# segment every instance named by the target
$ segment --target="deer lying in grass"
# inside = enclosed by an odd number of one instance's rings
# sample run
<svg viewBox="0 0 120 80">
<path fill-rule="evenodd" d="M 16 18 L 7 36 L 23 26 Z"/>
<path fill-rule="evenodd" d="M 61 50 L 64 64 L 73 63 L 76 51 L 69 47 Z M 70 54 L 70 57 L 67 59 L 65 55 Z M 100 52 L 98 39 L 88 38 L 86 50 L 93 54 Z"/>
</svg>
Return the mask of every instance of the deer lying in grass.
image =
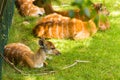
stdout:
<svg viewBox="0 0 120 80">
<path fill-rule="evenodd" d="M 50 14 L 55 13 L 62 14 L 60 15 L 64 16 L 70 17 L 69 11 L 68 10 L 64 11 L 57 11 L 53 9 L 51 2 L 51 0 L 36 0 L 32 3 L 39 7 L 43 7 L 45 11 L 46 16 L 47 15 Z M 72 11 L 75 13 L 74 17 L 82 20 L 85 20 L 85 16 L 81 16 L 79 12 L 81 11 L 78 9 Z M 86 17 L 86 19 L 87 19 L 87 18 Z"/>
<path fill-rule="evenodd" d="M 33 2 L 35 0 L 16 0 L 15 3 L 18 10 L 21 16 L 39 16 L 44 14 L 45 13 L 43 8 L 40 8 L 34 5 Z"/>
<path fill-rule="evenodd" d="M 60 14 L 64 16 L 70 17 L 69 12 L 69 10 L 65 11 L 57 11 L 53 9 L 51 2 L 51 0 L 37 0 L 33 1 L 33 4 L 39 7 L 43 7 L 45 11 L 45 12 L 47 15 L 52 13 L 56 13 Z M 106 8 L 102 3 L 92 3 L 91 7 L 92 5 L 93 7 L 96 11 L 98 14 L 110 15 L 109 14 L 109 12 Z M 74 10 L 73 10 L 75 14 L 74 17 L 78 19 L 84 20 L 85 19 L 81 19 L 84 18 L 85 16 L 84 14 L 84 17 L 81 16 L 80 13 L 80 9 L 76 9 Z M 81 17 L 82 17 L 82 18 L 81 18 Z"/>
<path fill-rule="evenodd" d="M 46 14 L 49 15 L 47 14 L 57 13 L 62 15 L 63 16 L 71 17 L 70 16 L 70 11 L 57 11 L 53 9 L 51 2 L 51 0 L 48 1 L 50 2 L 46 2 L 46 0 L 36 0 L 32 3 L 39 7 L 43 7 L 45 11 Z M 92 5 L 95 9 L 98 14 L 99 15 L 103 14 L 103 15 L 107 16 L 105 15 L 109 15 L 109 11 L 106 9 L 104 5 L 100 3 L 95 3 L 97 4 L 93 3 L 93 5 Z M 74 12 L 74 18 L 80 19 L 80 20 L 84 21 L 89 20 L 88 16 L 87 18 L 86 15 L 80 15 L 80 9 L 76 9 L 72 11 Z M 106 17 L 106 21 L 100 20 L 99 21 L 98 25 L 100 26 L 98 26 L 100 30 L 104 30 L 108 29 L 110 25 L 109 26 L 109 21 L 107 17 Z"/>
<path fill-rule="evenodd" d="M 54 13 L 49 15 L 48 15 L 42 18 L 34 28 L 33 30 L 33 34 L 38 37 L 51 38 L 56 38 L 63 39 L 65 38 L 76 39 L 74 40 L 79 39 L 83 39 L 87 38 L 92 35 L 96 33 L 97 32 L 97 28 L 94 22 L 92 21 L 94 20 L 90 20 L 85 22 L 75 18 L 70 19 L 72 18 L 62 16 L 59 14 Z"/>
<path fill-rule="evenodd" d="M 37 53 L 32 52 L 30 48 L 27 46 L 21 43 L 12 43 L 5 46 L 4 51 L 4 55 L 7 60 L 8 58 L 8 60 L 16 65 L 18 65 L 18 64 L 23 66 L 27 66 L 31 68 L 40 68 L 44 66 L 46 58 L 46 54 L 55 54 L 57 55 L 61 53 L 55 48 L 55 47 L 53 43 L 49 41 L 44 41 L 46 40 L 43 39 L 39 40 L 39 43 L 40 47 L 37 52 Z"/>
</svg>

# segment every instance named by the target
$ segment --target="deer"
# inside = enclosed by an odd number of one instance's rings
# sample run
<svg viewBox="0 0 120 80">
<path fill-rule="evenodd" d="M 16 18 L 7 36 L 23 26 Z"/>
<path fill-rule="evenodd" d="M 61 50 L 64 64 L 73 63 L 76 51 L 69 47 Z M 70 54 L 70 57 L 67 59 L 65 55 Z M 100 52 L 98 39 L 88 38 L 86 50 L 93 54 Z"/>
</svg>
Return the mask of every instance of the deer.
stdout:
<svg viewBox="0 0 120 80">
<path fill-rule="evenodd" d="M 50 14 L 40 19 L 33 29 L 33 32 L 34 36 L 39 37 L 49 38 L 64 39 L 71 39 L 78 40 L 85 39 L 91 36 L 96 33 L 98 29 L 97 29 L 96 25 L 93 20 L 85 21 L 80 20 L 75 18 L 66 17 L 56 13 L 52 13 L 54 14 Z"/>
<path fill-rule="evenodd" d="M 63 16 L 70 17 L 70 10 L 62 11 L 57 11 L 53 9 L 51 2 L 51 0 L 48 1 L 50 2 L 46 2 L 49 0 L 36 0 L 32 3 L 35 5 L 39 7 L 43 7 L 45 11 L 45 14 L 48 15 L 53 13 L 57 13 L 62 15 Z M 92 5 L 95 10 L 99 16 L 100 15 L 102 15 L 100 14 L 107 16 L 109 15 L 109 12 L 106 8 L 102 3 L 91 3 L 94 5 Z M 98 24 L 99 30 L 105 31 L 103 30 L 109 29 L 110 25 L 109 21 L 107 17 L 104 17 L 107 19 L 105 21 L 101 20 L 99 20 Z M 79 20 L 85 21 L 89 20 L 88 16 L 87 18 L 86 15 L 80 15 L 81 11 L 80 13 L 80 9 L 74 9 L 76 10 L 72 10 L 74 14 L 74 18 L 81 19 Z"/>
<path fill-rule="evenodd" d="M 52 13 L 58 13 L 58 14 L 61 14 L 62 16 L 67 16 L 67 17 L 70 17 L 70 14 L 69 14 L 70 13 L 69 10 L 66 11 L 57 11 L 53 9 L 52 4 L 51 4 L 51 0 L 35 0 L 33 3 L 35 5 L 39 7 L 43 7 L 45 11 L 45 13 L 46 15 L 52 14 Z M 79 9 L 76 9 L 72 11 L 76 14 L 74 16 L 75 18 L 78 18 L 82 20 L 87 20 L 87 19 L 85 19 L 85 16 L 82 16 L 79 13 L 80 11 Z M 87 18 L 87 17 L 86 18 Z"/>
<path fill-rule="evenodd" d="M 99 26 L 99 30 L 104 31 L 110 28 L 110 23 L 108 17 L 110 13 L 106 8 L 105 5 L 104 5 L 101 3 L 97 3 L 93 4 L 93 5 L 99 16 L 99 20 L 98 24 Z M 101 18 L 101 16 L 102 16 L 102 17 Z"/>
<path fill-rule="evenodd" d="M 16 0 L 15 3 L 16 6 L 20 15 L 23 16 L 31 16 L 36 17 L 44 15 L 45 12 L 44 9 L 34 5 L 33 2 L 35 0 Z"/>
<path fill-rule="evenodd" d="M 39 45 L 40 47 L 36 53 L 33 52 L 29 47 L 22 43 L 13 43 L 7 44 L 4 48 L 4 55 L 5 59 L 9 60 L 11 62 L 15 65 L 26 66 L 30 68 L 40 68 L 47 65 L 47 61 L 46 63 L 45 61 L 47 57 L 47 54 L 52 54 L 57 55 L 61 54 L 56 48 L 52 42 L 51 41 L 47 41 L 44 39 L 40 39 L 39 41 Z"/>
</svg>

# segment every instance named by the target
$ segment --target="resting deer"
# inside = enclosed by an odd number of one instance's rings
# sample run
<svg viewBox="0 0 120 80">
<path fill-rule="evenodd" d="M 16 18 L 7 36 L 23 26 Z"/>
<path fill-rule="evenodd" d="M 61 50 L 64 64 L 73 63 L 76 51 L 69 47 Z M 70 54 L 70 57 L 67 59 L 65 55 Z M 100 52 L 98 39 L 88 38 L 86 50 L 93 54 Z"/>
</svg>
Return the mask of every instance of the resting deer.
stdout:
<svg viewBox="0 0 120 80">
<path fill-rule="evenodd" d="M 21 43 L 12 43 L 5 46 L 4 51 L 4 55 L 7 60 L 8 58 L 8 60 L 16 65 L 29 66 L 27 67 L 34 68 L 40 68 L 44 66 L 46 58 L 46 54 L 55 54 L 57 55 L 61 53 L 55 48 L 55 47 L 53 43 L 49 41 L 44 41 L 46 40 L 42 39 L 38 41 L 40 42 L 39 43 L 40 47 L 37 52 L 38 53 L 35 53 L 32 51 L 31 50 L 29 47 Z"/>
<path fill-rule="evenodd" d="M 38 37 L 51 38 L 56 38 L 61 39 L 68 38 L 77 40 L 78 39 L 83 39 L 87 38 L 92 35 L 96 33 L 97 32 L 97 28 L 94 22 L 92 21 L 94 20 L 90 20 L 85 22 L 81 20 L 74 18 L 70 19 L 72 18 L 61 16 L 60 14 L 54 13 L 49 15 L 48 15 L 42 18 L 34 28 L 33 30 L 33 34 Z"/>
<path fill-rule="evenodd" d="M 32 3 L 39 7 L 43 7 L 45 11 L 46 16 L 47 15 L 49 14 L 56 13 L 61 14 L 63 16 L 71 17 L 70 16 L 68 9 L 67 11 L 57 11 L 53 9 L 51 2 L 51 0 L 36 0 Z M 81 10 L 77 9 L 72 11 L 75 13 L 74 17 L 82 20 L 86 20 L 87 18 L 88 17 L 82 16 L 80 15 L 80 11 Z"/>
<path fill-rule="evenodd" d="M 39 7 L 43 7 L 45 11 L 46 14 L 49 15 L 47 14 L 57 13 L 63 15 L 61 16 L 65 16 L 70 17 L 70 12 L 68 11 L 57 11 L 53 9 L 51 2 L 51 0 L 48 1 L 50 2 L 46 2 L 46 0 L 36 0 L 32 3 Z M 93 6 L 98 14 L 98 15 L 101 14 L 105 15 L 109 15 L 109 12 L 102 3 L 93 3 Z M 100 26 L 98 26 L 100 30 L 104 30 L 108 29 L 110 25 L 109 22 L 108 18 L 106 16 L 106 21 L 99 20 L 99 24 L 98 25 Z M 84 21 L 89 20 L 88 16 L 87 18 L 86 15 L 80 15 L 80 9 L 75 9 L 74 11 L 73 9 L 74 14 L 74 18 L 80 19 L 80 20 Z"/>
<path fill-rule="evenodd" d="M 35 0 L 16 0 L 15 3 L 18 10 L 21 16 L 39 16 L 44 14 L 45 13 L 43 8 L 40 8 L 34 5 L 33 2 Z"/>
<path fill-rule="evenodd" d="M 109 12 L 106 8 L 105 5 L 104 7 L 102 3 L 95 3 L 97 4 L 93 4 L 93 5 L 99 16 L 99 21 L 98 26 L 99 24 L 99 30 L 103 30 L 103 31 L 107 29 L 109 29 L 110 25 L 110 23 L 108 19 Z M 101 15 L 105 17 L 101 18 Z M 103 20 L 103 18 L 104 18 L 104 19 Z"/>
</svg>

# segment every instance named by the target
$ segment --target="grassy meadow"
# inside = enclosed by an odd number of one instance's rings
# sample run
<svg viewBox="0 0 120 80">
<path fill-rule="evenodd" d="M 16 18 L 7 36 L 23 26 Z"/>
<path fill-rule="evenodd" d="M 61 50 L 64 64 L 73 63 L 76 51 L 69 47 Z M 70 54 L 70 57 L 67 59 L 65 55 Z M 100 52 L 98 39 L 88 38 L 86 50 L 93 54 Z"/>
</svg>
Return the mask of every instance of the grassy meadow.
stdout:
<svg viewBox="0 0 120 80">
<path fill-rule="evenodd" d="M 97 2 L 101 2 L 105 1 L 107 9 L 110 11 L 110 17 L 109 15 L 110 25 L 110 29 L 109 29 L 105 31 L 99 31 L 93 36 L 89 38 L 84 40 L 80 40 L 74 41 L 75 40 L 55 39 L 50 39 L 55 45 L 62 54 L 59 56 L 52 56 L 52 60 L 47 60 L 48 64 L 47 66 L 40 69 L 36 69 L 22 68 L 19 66 L 17 66 L 17 67 L 25 72 L 29 73 L 29 75 L 22 75 L 15 72 L 13 68 L 11 68 L 8 64 L 4 63 L 3 66 L 3 72 L 2 76 L 3 80 L 120 80 L 120 54 L 120 14 L 116 14 L 115 16 L 115 12 L 119 12 L 120 8 L 120 1 L 118 0 L 93 0 L 91 1 Z M 29 46 L 34 52 L 36 52 L 39 46 L 38 45 L 38 41 L 39 39 L 34 37 L 32 34 L 32 30 L 38 19 L 39 21 L 40 17 L 36 18 L 32 17 L 21 17 L 18 13 L 16 9 L 14 14 L 12 23 L 11 27 L 9 31 L 9 36 L 8 43 L 16 42 L 20 42 L 25 44 Z M 84 60 L 91 61 L 88 63 L 79 63 L 76 65 L 70 68 L 64 70 L 60 70 L 64 67 L 72 64 L 76 61 L 74 60 Z M 52 71 L 56 71 L 56 73 L 44 75 L 33 75 L 35 74 L 39 74 L 44 72 L 48 71 L 46 72 Z M 59 0 L 66 4 L 71 0 Z M 24 24 L 27 20 L 28 24 Z"/>
</svg>

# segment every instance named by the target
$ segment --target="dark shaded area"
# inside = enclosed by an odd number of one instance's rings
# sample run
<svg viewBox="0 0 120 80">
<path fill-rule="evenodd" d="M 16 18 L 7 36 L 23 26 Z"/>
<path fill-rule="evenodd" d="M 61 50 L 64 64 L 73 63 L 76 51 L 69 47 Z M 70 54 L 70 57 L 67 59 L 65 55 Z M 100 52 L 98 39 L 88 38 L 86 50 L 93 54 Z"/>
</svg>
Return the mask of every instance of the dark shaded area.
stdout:
<svg viewBox="0 0 120 80">
<path fill-rule="evenodd" d="M 4 45 L 7 43 L 8 35 L 9 28 L 11 24 L 12 20 L 13 13 L 14 9 L 14 0 L 0 0 L 0 54 L 1 54 L 5 53 L 3 52 L 4 48 Z M 0 56 L 0 80 L 2 80 L 2 75 L 1 77 L 2 71 L 2 59 Z"/>
</svg>

